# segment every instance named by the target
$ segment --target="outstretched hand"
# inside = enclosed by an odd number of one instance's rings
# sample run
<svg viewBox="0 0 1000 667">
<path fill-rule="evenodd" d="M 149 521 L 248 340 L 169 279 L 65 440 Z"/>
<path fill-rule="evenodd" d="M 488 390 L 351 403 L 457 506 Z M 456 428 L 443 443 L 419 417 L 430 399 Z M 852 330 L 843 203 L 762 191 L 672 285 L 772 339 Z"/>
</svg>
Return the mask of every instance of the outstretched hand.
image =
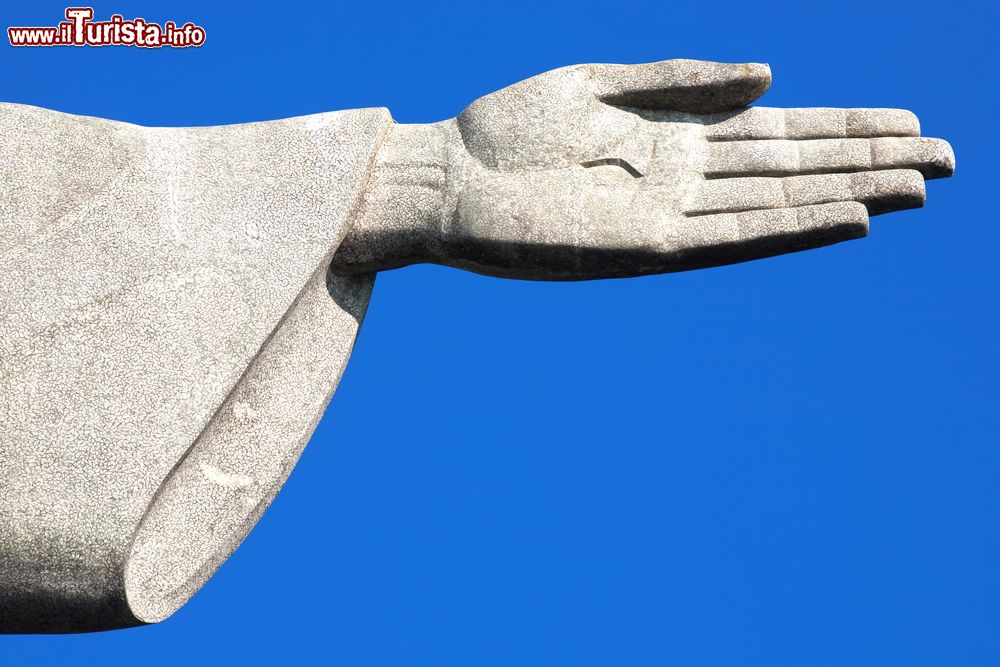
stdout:
<svg viewBox="0 0 1000 667">
<path fill-rule="evenodd" d="M 955 162 L 950 146 L 942 140 L 919 137 L 919 124 L 912 112 L 890 109 L 779 109 L 747 106 L 765 92 L 771 80 L 768 66 L 675 60 L 641 65 L 580 65 L 550 71 L 478 99 L 455 119 L 430 126 L 396 126 L 380 154 L 371 187 L 355 228 L 333 260 L 336 271 L 381 270 L 424 260 L 505 277 L 558 280 L 632 276 L 720 265 L 801 250 L 866 236 L 869 216 L 924 204 L 924 179 L 951 176 Z"/>
</svg>

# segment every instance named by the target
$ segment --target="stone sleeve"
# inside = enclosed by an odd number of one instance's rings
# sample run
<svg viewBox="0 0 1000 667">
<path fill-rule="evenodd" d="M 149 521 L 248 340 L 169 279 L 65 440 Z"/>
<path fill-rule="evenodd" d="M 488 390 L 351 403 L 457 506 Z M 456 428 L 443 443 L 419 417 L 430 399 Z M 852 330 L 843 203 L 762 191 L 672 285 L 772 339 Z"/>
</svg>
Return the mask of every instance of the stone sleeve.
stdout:
<svg viewBox="0 0 1000 667">
<path fill-rule="evenodd" d="M 0 105 L 0 142 L 25 154 L 0 167 L 5 196 L 0 199 L 0 229 L 13 230 L 0 244 L 0 470 L 0 632 L 71 632 L 101 630 L 161 620 L 186 601 L 238 545 L 275 495 L 319 419 L 349 355 L 370 293 L 372 276 L 338 279 L 327 276 L 329 262 L 351 223 L 375 154 L 391 122 L 386 109 L 347 111 L 255 124 L 198 128 L 147 128 L 14 105 Z"/>
</svg>

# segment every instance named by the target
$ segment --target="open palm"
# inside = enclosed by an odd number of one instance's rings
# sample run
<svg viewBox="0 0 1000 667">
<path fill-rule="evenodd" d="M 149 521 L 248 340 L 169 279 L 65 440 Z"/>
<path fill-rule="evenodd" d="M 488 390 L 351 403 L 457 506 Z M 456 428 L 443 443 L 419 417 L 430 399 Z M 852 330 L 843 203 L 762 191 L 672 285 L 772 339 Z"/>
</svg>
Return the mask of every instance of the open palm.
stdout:
<svg viewBox="0 0 1000 667">
<path fill-rule="evenodd" d="M 465 151 L 455 208 L 443 223 L 443 253 L 435 261 L 494 275 L 543 279 L 578 279 L 640 275 L 731 263 L 825 245 L 866 235 L 869 215 L 923 205 L 924 179 L 951 175 L 955 159 L 946 141 L 919 137 L 919 123 L 911 112 L 892 109 L 779 109 L 747 106 L 767 90 L 771 75 L 766 65 L 675 60 L 641 65 L 580 65 L 550 71 L 478 99 L 454 120 Z"/>
</svg>

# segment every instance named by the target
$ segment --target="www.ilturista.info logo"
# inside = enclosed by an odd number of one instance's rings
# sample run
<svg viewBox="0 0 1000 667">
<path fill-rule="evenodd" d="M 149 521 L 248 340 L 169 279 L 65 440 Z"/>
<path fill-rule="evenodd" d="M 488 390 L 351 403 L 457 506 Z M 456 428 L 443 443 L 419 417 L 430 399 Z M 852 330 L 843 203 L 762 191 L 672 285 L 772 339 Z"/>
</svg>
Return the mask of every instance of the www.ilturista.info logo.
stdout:
<svg viewBox="0 0 1000 667">
<path fill-rule="evenodd" d="M 92 7 L 70 7 L 65 10 L 65 20 L 53 27 L 11 27 L 7 28 L 10 44 L 15 47 L 42 46 L 134 46 L 147 48 L 200 46 L 205 43 L 206 34 L 205 29 L 190 22 L 180 26 L 171 20 L 162 25 L 147 22 L 142 18 L 126 20 L 119 14 L 112 15 L 108 21 L 93 21 L 94 12 Z"/>
</svg>

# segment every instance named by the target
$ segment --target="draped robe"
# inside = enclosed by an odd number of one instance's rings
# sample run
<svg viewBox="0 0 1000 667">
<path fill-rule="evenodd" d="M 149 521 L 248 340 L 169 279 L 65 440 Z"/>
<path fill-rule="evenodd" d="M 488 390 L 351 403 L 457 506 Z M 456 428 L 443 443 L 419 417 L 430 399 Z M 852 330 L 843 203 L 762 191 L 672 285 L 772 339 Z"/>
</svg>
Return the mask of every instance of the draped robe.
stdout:
<svg viewBox="0 0 1000 667">
<path fill-rule="evenodd" d="M 200 128 L 150 128 L 14 105 L 1 105 L 8 146 L 31 143 L 40 149 L 4 156 L 0 196 L 0 632 L 74 632 L 116 628 L 163 620 L 190 598 L 242 541 L 279 490 L 323 413 L 351 351 L 371 293 L 373 276 L 337 277 L 328 272 L 331 257 L 350 226 L 377 149 L 392 120 L 385 109 L 352 110 L 262 123 Z"/>
</svg>

